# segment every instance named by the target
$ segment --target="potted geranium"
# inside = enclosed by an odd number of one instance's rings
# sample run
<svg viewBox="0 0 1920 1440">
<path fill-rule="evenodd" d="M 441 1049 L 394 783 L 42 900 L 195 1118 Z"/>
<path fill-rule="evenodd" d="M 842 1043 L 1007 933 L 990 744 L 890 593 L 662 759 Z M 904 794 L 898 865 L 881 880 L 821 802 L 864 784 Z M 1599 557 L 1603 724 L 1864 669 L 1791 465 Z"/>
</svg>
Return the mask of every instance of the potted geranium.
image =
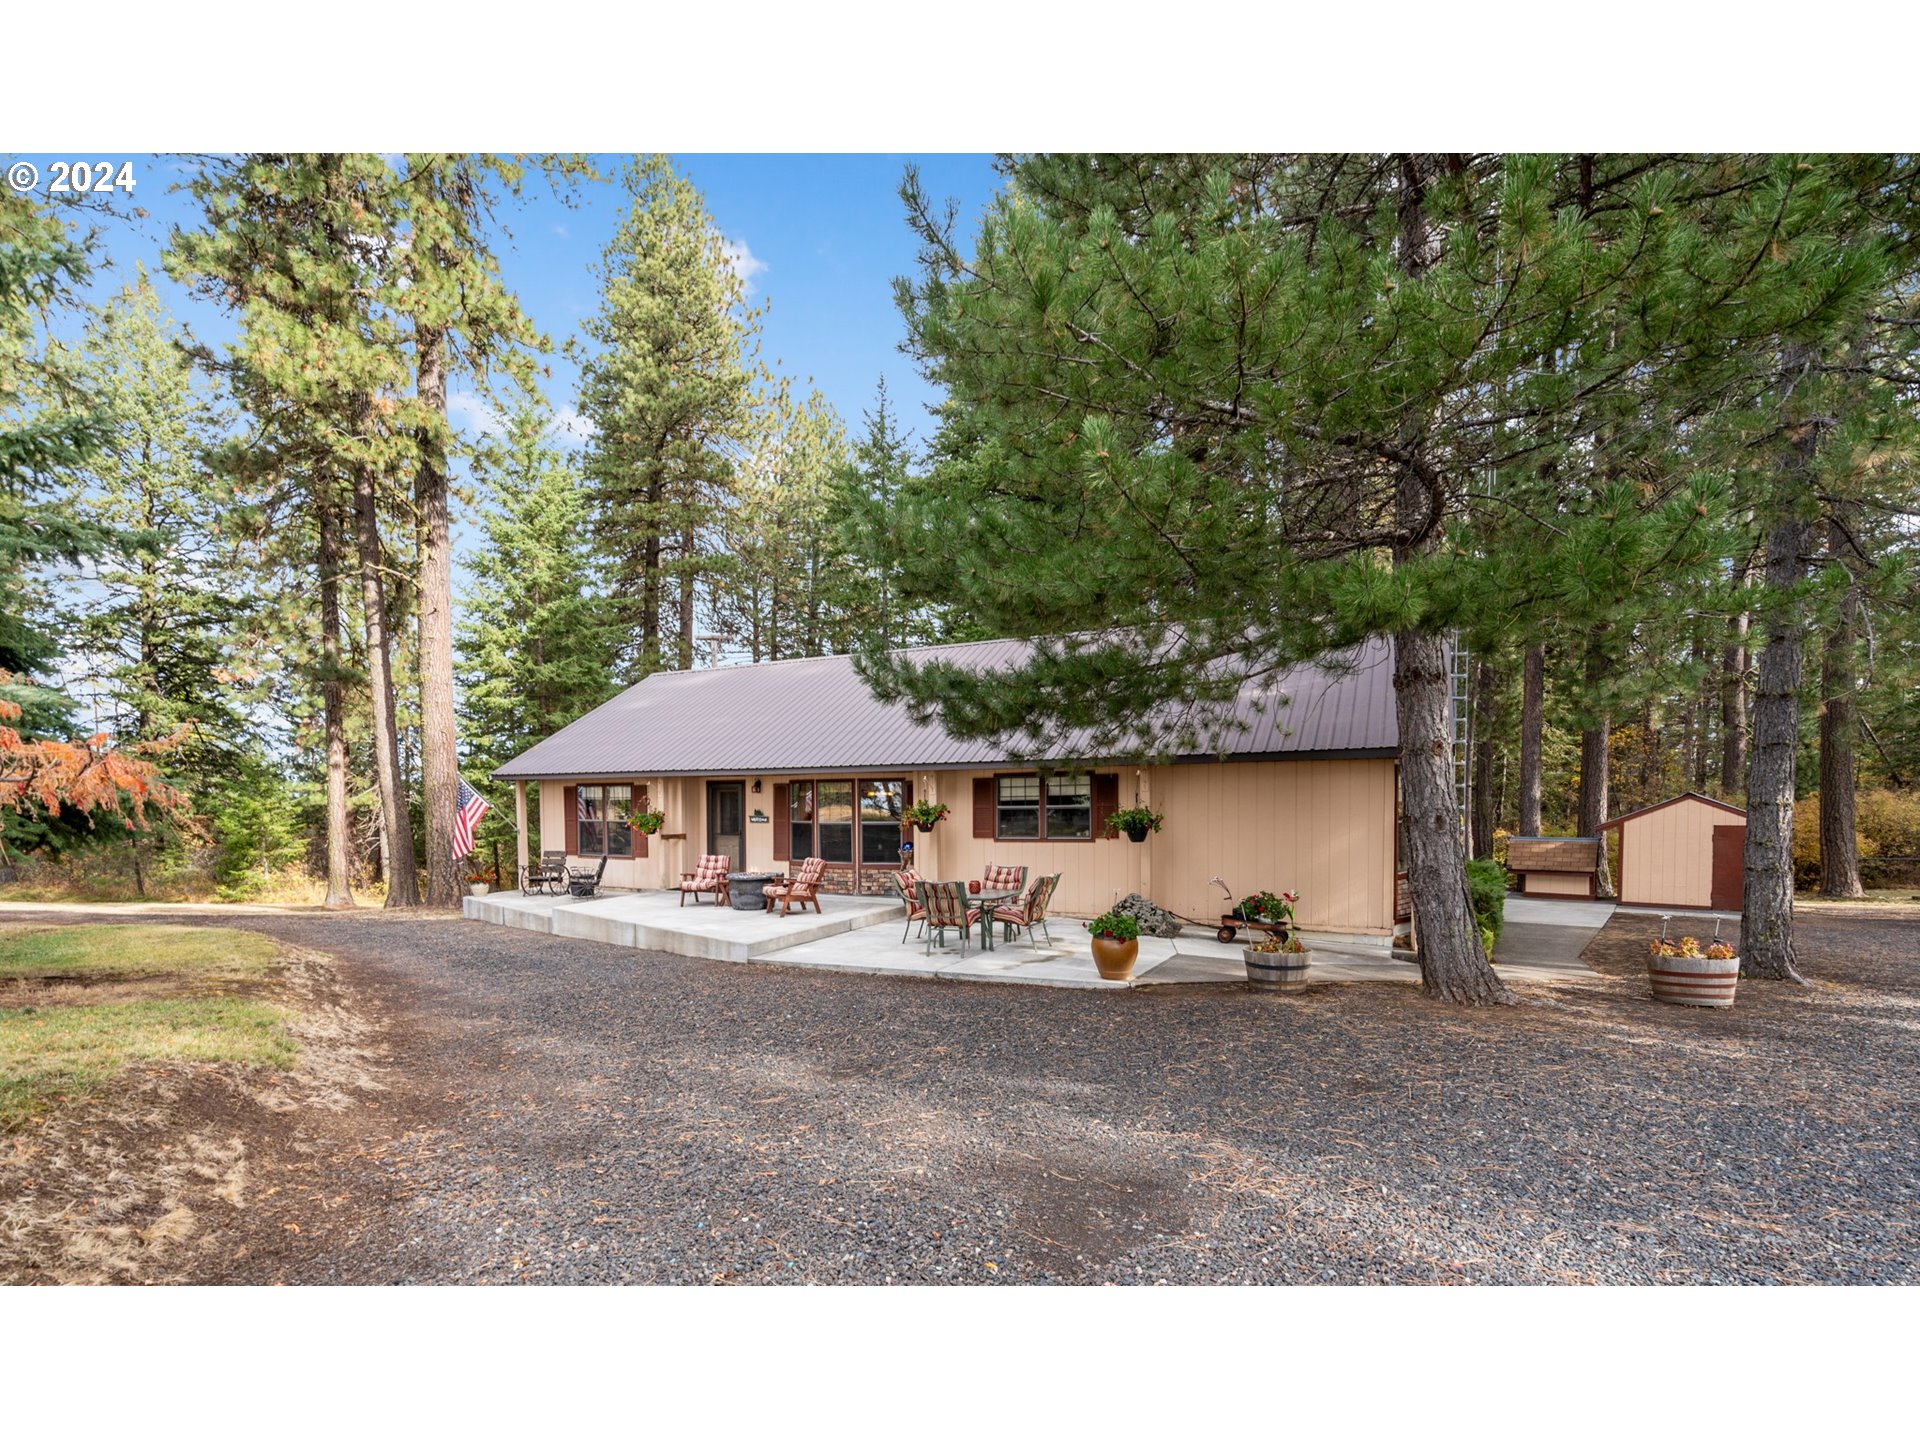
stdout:
<svg viewBox="0 0 1920 1440">
<path fill-rule="evenodd" d="M 1248 921 L 1257 921 L 1290 929 L 1294 918 L 1294 906 L 1299 898 L 1297 892 L 1288 891 L 1277 894 L 1266 889 L 1240 901 L 1232 912 L 1237 919 Z"/>
<path fill-rule="evenodd" d="M 1129 981 L 1137 957 L 1140 928 L 1136 919 L 1109 911 L 1086 923 L 1091 934 L 1093 955 L 1101 979 Z"/>
<path fill-rule="evenodd" d="M 1125 832 L 1133 843 L 1145 842 L 1149 833 L 1161 831 L 1164 815 L 1147 807 L 1133 807 L 1117 810 L 1107 817 L 1106 823 L 1114 833 Z"/>
<path fill-rule="evenodd" d="M 906 807 L 904 817 L 913 823 L 916 829 L 922 833 L 930 833 L 938 822 L 950 813 L 950 808 L 946 803 L 921 801 Z"/>
<path fill-rule="evenodd" d="M 651 836 L 656 834 L 662 829 L 666 818 L 663 810 L 653 808 L 649 805 L 631 814 L 630 821 L 631 827 L 645 835 Z"/>
<path fill-rule="evenodd" d="M 1276 935 L 1251 942 L 1244 956 L 1249 983 L 1262 986 L 1299 986 L 1305 984 L 1313 953 L 1296 937 Z"/>
<path fill-rule="evenodd" d="M 1666 937 L 1664 924 L 1661 937 L 1650 943 L 1648 968 L 1652 995 L 1657 1001 L 1701 1007 L 1724 1008 L 1733 1005 L 1741 963 L 1734 946 L 1716 939 L 1704 945 L 1692 935 L 1673 941 Z"/>
<path fill-rule="evenodd" d="M 470 893 L 476 897 L 485 896 L 489 891 L 494 874 L 489 870 L 477 870 L 469 873 L 467 877 Z"/>
</svg>

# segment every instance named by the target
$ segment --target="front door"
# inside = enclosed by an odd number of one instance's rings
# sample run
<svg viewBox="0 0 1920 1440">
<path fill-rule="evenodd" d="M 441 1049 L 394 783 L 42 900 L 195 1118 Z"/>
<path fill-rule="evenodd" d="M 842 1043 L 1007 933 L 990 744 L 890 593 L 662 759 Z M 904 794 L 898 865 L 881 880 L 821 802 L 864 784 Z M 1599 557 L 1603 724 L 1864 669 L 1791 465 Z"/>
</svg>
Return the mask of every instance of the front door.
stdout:
<svg viewBox="0 0 1920 1440">
<path fill-rule="evenodd" d="M 707 840 L 706 853 L 728 857 L 733 871 L 744 871 L 744 781 L 710 781 L 707 787 Z"/>
<path fill-rule="evenodd" d="M 1746 835 L 1746 825 L 1715 825 L 1712 832 L 1711 906 L 1716 910 L 1737 911 L 1743 909 L 1744 887 L 1744 847 Z"/>
</svg>

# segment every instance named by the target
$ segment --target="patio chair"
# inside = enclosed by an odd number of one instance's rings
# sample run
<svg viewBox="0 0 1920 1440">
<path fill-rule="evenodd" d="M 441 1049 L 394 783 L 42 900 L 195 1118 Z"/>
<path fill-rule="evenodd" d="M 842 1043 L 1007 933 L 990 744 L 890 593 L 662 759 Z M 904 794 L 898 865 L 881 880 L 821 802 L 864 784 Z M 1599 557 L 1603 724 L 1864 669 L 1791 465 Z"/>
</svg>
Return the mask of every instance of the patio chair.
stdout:
<svg viewBox="0 0 1920 1440">
<path fill-rule="evenodd" d="M 1013 928 L 1018 927 L 1026 931 L 1030 947 L 1038 948 L 1032 938 L 1035 927 L 1052 943 L 1045 924 L 1049 902 L 1061 878 L 1060 873 L 1038 878 L 1025 896 L 1015 903 L 997 906 L 987 923 L 997 920 L 1005 926 L 1007 937 L 1011 938 Z"/>
<path fill-rule="evenodd" d="M 797 901 L 802 907 L 811 902 L 817 913 L 822 913 L 817 890 L 824 873 L 825 861 L 819 857 L 809 857 L 801 862 L 798 870 L 786 880 L 769 882 L 764 889 L 766 909 L 771 911 L 777 902 L 782 915 L 786 915 Z"/>
<path fill-rule="evenodd" d="M 522 870 L 520 888 L 525 895 L 562 894 L 567 878 L 567 865 L 564 851 L 544 851 L 538 861 L 531 861 Z"/>
<path fill-rule="evenodd" d="M 1019 891 L 1026 886 L 1028 866 L 989 864 L 985 868 L 983 878 L 983 888 Z"/>
<path fill-rule="evenodd" d="M 946 929 L 957 929 L 961 934 L 962 954 L 966 954 L 973 923 L 982 917 L 978 907 L 969 907 L 964 883 L 958 881 L 942 882 L 919 881 L 917 887 L 921 905 L 925 912 L 926 952 L 929 956 L 936 940 L 944 946 Z"/>
<path fill-rule="evenodd" d="M 608 857 L 602 854 L 594 870 L 568 869 L 566 882 L 568 894 L 580 897 L 590 897 L 596 893 L 605 871 Z"/>
<path fill-rule="evenodd" d="M 924 922 L 927 913 L 919 900 L 917 890 L 919 878 L 913 869 L 902 869 L 891 872 L 894 885 L 907 910 L 907 922 L 902 939 L 903 945 L 910 938 L 912 927 L 916 921 Z"/>
<path fill-rule="evenodd" d="M 732 861 L 726 856 L 702 855 L 693 872 L 682 872 L 679 884 L 680 898 L 679 903 L 683 908 L 688 895 L 692 895 L 697 907 L 702 893 L 714 893 L 716 905 L 724 906 L 729 903 L 727 875 L 732 867 Z"/>
</svg>

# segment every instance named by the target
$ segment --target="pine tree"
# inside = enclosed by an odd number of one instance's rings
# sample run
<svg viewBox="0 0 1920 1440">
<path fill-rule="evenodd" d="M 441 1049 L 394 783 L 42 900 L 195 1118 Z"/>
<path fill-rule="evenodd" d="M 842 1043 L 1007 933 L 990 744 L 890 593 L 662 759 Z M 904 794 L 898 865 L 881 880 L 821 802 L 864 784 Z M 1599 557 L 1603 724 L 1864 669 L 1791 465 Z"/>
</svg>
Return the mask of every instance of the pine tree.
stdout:
<svg viewBox="0 0 1920 1440">
<path fill-rule="evenodd" d="M 662 156 L 634 160 L 622 178 L 633 205 L 601 258 L 601 307 L 585 328 L 596 349 L 584 368 L 580 409 L 595 431 L 586 460 L 596 538 L 609 563 L 613 593 L 636 637 L 624 667 L 632 680 L 664 668 L 692 668 L 695 655 L 697 594 L 716 565 L 710 552 L 738 461 L 753 435 L 757 385 L 765 378 L 756 357 L 761 311 L 747 306 L 745 284 L 698 191 Z"/>
<path fill-rule="evenodd" d="M 393 268 L 401 217 L 395 174 L 379 156 L 351 154 L 261 154 L 204 162 L 188 187 L 203 209 L 199 227 L 174 231 L 168 254 L 169 270 L 240 314 L 241 336 L 232 353 L 235 395 L 275 438 L 275 449 L 310 481 L 321 575 L 338 575 L 349 537 L 358 562 L 359 598 L 389 906 L 420 903 L 411 816 L 402 773 L 392 632 L 410 597 L 382 528 L 418 455 L 417 414 L 403 405 L 414 376 L 404 347 L 409 335 L 393 303 L 404 278 Z"/>
<path fill-rule="evenodd" d="M 230 418 L 217 398 L 197 376 L 188 356 L 189 337 L 171 318 L 145 274 L 94 315 L 71 361 L 72 374 L 102 400 L 106 426 L 98 449 L 76 469 L 76 513 L 106 528 L 143 534 L 148 543 L 124 557 L 104 558 L 79 586 L 65 621 L 73 642 L 73 680 L 104 700 L 111 730 L 123 742 L 138 743 L 180 736 L 161 771 L 176 788 L 197 799 L 234 774 L 249 730 L 234 672 L 234 636 L 253 603 L 233 539 L 221 532 L 226 491 L 208 466 Z M 141 835 L 128 834 L 137 891 L 146 894 Z"/>
<path fill-rule="evenodd" d="M 1516 641 L 1506 616 L 1577 608 L 1589 592 L 1616 592 L 1648 555 L 1699 564 L 1712 505 L 1700 478 L 1664 470 L 1650 487 L 1600 471 L 1590 456 L 1603 429 L 1631 456 L 1655 451 L 1646 378 L 1670 339 L 1675 274 L 1690 237 L 1670 216 L 1683 178 L 1652 161 L 1439 156 L 1040 157 L 1010 163 L 1011 195 L 990 211 L 970 254 L 910 182 L 906 194 L 926 265 L 901 291 L 914 348 L 949 396 L 942 428 L 966 432 L 881 531 L 916 593 L 959 605 L 1001 634 L 1069 635 L 1101 616 L 1098 635 L 1044 643 L 1013 680 L 862 656 L 875 687 L 934 707 L 957 730 L 1043 743 L 1045 728 L 1092 727 L 1098 743 L 1160 752 L 1192 736 L 1142 732 L 1141 717 L 1165 702 L 1226 702 L 1244 679 L 1372 633 L 1394 636 L 1406 836 L 1424 974 L 1431 993 L 1460 1001 L 1506 1000 L 1470 920 L 1452 774 L 1446 635 L 1479 626 Z"/>
<path fill-rule="evenodd" d="M 465 598 L 465 616 L 459 628 L 460 658 L 468 677 L 459 702 L 469 760 L 479 773 L 490 771 L 612 696 L 620 635 L 589 538 L 588 509 L 576 457 L 553 444 L 551 411 L 530 396 L 507 416 L 505 437 L 482 448 L 477 464 L 487 500 L 481 515 L 482 545 L 470 560 L 474 581 Z"/>
</svg>

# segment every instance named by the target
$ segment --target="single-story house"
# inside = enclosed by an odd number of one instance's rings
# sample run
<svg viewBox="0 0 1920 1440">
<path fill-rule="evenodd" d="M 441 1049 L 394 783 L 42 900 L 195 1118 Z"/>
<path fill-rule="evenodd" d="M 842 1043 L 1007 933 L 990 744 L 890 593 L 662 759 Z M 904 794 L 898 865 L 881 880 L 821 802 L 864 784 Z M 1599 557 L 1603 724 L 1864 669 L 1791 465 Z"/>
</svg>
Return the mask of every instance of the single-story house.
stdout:
<svg viewBox="0 0 1920 1440">
<path fill-rule="evenodd" d="M 904 839 L 914 844 L 909 863 L 925 878 L 978 879 L 987 863 L 1026 864 L 1030 875 L 1060 873 L 1055 912 L 1090 917 L 1133 891 L 1193 919 L 1218 918 L 1226 904 L 1216 876 L 1238 897 L 1263 889 L 1298 891 L 1298 922 L 1307 929 L 1387 936 L 1403 916 L 1405 887 L 1397 884 L 1397 733 L 1390 643 L 1380 640 L 1243 685 L 1213 750 L 1149 763 L 1063 761 L 1049 765 L 1016 761 L 987 741 L 959 740 L 872 696 L 846 655 L 654 674 L 501 767 L 495 777 L 513 782 L 525 865 L 529 783 L 537 786 L 540 845 L 586 865 L 608 857 L 604 883 L 617 889 L 672 889 L 702 854 L 724 854 L 743 870 L 781 870 L 810 855 L 827 861 L 826 889 L 847 893 L 891 893 Z M 987 668 L 1014 666 L 1026 655 L 1027 641 L 993 641 L 907 652 Z M 1162 811 L 1165 828 L 1141 844 L 1108 833 L 1105 817 L 1133 804 Z M 947 803 L 952 812 L 928 834 L 903 826 L 902 811 L 917 799 Z M 665 813 L 661 832 L 650 837 L 631 827 L 629 816 L 648 805 Z"/>
</svg>

